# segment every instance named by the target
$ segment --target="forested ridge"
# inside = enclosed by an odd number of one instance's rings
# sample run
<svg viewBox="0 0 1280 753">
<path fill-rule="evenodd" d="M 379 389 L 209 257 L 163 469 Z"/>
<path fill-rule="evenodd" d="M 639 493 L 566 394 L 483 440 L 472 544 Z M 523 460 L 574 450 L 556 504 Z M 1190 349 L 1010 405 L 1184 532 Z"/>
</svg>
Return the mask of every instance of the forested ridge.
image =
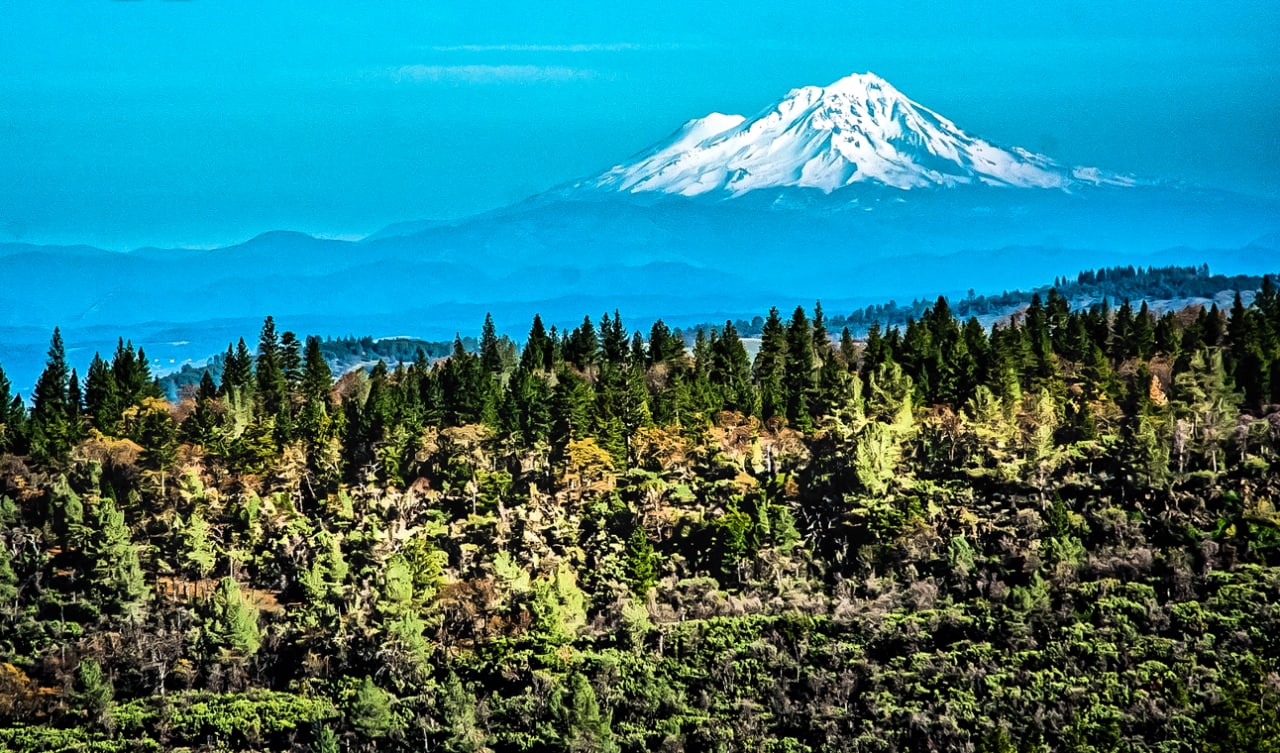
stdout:
<svg viewBox="0 0 1280 753">
<path fill-rule="evenodd" d="M 259 750 L 1276 751 L 1280 743 L 1280 301 L 1270 277 L 1248 304 L 1152 313 L 1125 303 L 1076 310 L 1054 289 L 992 331 L 939 299 L 903 327 L 871 325 L 864 341 L 834 330 L 820 308 L 768 313 L 753 360 L 733 323 L 698 331 L 692 347 L 660 321 L 646 335 L 628 331 L 617 311 L 563 333 L 535 319 L 522 348 L 485 323 L 474 353 L 459 339 L 448 358 L 353 370 L 335 380 L 316 337 L 301 338 L 265 321 L 255 353 L 241 340 L 181 401 L 169 402 L 130 343 L 73 371 L 57 330 L 28 408 L 0 373 L 0 750 Z"/>
</svg>

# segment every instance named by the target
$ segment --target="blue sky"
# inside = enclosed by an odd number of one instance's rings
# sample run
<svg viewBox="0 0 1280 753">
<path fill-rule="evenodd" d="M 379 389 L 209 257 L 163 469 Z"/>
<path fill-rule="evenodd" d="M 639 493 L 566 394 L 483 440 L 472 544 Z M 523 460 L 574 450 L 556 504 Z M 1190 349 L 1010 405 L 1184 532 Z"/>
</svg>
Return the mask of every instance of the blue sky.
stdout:
<svg viewBox="0 0 1280 753">
<path fill-rule="evenodd" d="M 1064 161 L 1275 196 L 1280 189 L 1280 58 L 1280 17 L 1273 0 L 1261 2 L 926 2 L 714 3 L 691 0 L 622 4 L 550 2 L 256 2 L 83 0 L 0 4 L 0 241 L 85 242 L 112 248 L 231 243 L 277 227 L 341 237 L 364 235 L 395 221 L 460 216 L 505 204 L 559 183 L 599 171 L 667 134 L 685 120 L 712 111 L 751 114 L 797 85 L 826 83 L 854 71 L 872 70 L 969 131 L 1006 145 L 1026 146 Z"/>
</svg>

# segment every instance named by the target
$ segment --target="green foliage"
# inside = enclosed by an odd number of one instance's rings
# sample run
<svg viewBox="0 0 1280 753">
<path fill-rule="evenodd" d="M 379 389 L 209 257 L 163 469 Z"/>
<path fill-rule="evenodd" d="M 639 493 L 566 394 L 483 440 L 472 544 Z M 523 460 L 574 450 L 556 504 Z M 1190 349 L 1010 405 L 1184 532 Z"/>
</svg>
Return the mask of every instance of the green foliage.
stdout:
<svg viewBox="0 0 1280 753">
<path fill-rule="evenodd" d="M 110 497 L 100 499 L 93 508 L 83 551 L 90 564 L 89 583 L 97 602 L 112 612 L 130 617 L 138 617 L 149 592 L 136 549 L 123 513 Z"/>
<path fill-rule="evenodd" d="M 232 658 L 247 659 L 257 653 L 263 643 L 258 621 L 258 609 L 244 595 L 238 582 L 229 576 L 220 581 L 210 603 L 205 626 L 205 633 L 212 646 L 224 655 Z"/>
<path fill-rule="evenodd" d="M 658 559 L 648 538 L 643 528 L 637 527 L 629 538 L 627 546 L 627 569 L 631 587 L 634 593 L 642 599 L 656 584 Z"/>
<path fill-rule="evenodd" d="M 347 717 L 354 730 L 367 739 L 377 739 L 385 737 L 392 729 L 392 697 L 373 682 L 371 678 L 365 677 L 358 685 L 347 707 Z"/>
<path fill-rule="evenodd" d="M 159 399 L 142 353 L 122 341 L 112 362 L 94 358 L 83 389 L 52 345 L 34 430 L 0 378 L 0 496 L 0 748 L 20 750 L 850 750 L 1275 750 L 1280 547 L 1280 448 L 1275 435 L 1273 364 L 1280 362 L 1280 304 L 1270 281 L 1252 305 L 1154 315 L 1139 304 L 1073 311 L 1061 291 L 1046 290 L 991 332 L 954 314 L 979 310 L 978 298 L 913 306 L 914 317 L 832 340 L 822 307 L 685 333 L 655 322 L 648 337 L 626 331 L 617 311 L 563 333 L 535 321 L 522 353 L 489 322 L 478 337 L 433 347 L 348 339 L 339 348 L 354 363 L 380 361 L 334 379 L 332 343 L 262 328 L 257 358 L 239 342 L 184 403 Z M 1141 275 L 1177 286 L 1190 280 L 1149 270 Z M 762 334 L 754 365 L 742 334 Z"/>
</svg>

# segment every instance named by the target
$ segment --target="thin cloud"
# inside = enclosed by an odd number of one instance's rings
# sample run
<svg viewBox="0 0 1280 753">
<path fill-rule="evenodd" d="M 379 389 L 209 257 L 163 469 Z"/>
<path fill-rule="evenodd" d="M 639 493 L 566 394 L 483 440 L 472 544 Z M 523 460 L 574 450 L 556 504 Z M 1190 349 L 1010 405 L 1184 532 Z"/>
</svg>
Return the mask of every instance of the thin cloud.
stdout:
<svg viewBox="0 0 1280 753">
<path fill-rule="evenodd" d="M 432 52 L 445 53 L 465 52 L 470 53 L 513 52 L 585 53 L 598 52 L 659 51 L 686 49 L 684 45 L 670 44 L 607 43 L 582 43 L 578 44 L 480 44 L 436 45 L 423 48 Z"/>
<path fill-rule="evenodd" d="M 556 82 L 593 79 L 600 75 L 596 70 L 561 66 L 519 65 L 408 65 L 391 70 L 391 78 L 400 83 L 430 83 L 477 84 Z"/>
</svg>

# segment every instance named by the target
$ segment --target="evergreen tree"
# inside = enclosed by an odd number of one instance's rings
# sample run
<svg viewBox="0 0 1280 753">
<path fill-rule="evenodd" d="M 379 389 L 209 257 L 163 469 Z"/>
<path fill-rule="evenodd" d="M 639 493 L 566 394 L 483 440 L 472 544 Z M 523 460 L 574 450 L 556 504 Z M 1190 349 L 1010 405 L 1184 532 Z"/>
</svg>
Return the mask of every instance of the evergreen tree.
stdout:
<svg viewBox="0 0 1280 753">
<path fill-rule="evenodd" d="M 1134 350 L 1137 357 L 1144 361 L 1149 360 L 1154 354 L 1156 350 L 1156 343 L 1155 326 L 1147 302 L 1143 301 L 1135 318 L 1133 328 Z"/>
<path fill-rule="evenodd" d="M 99 604 L 107 606 L 112 613 L 135 619 L 139 617 L 149 593 L 134 544 L 123 513 L 111 497 L 102 497 L 92 509 L 92 518 L 84 549 L 85 556 L 90 565 L 89 581 L 91 590 Z"/>
<path fill-rule="evenodd" d="M 521 354 L 520 366 L 528 372 L 541 371 L 551 371 L 553 367 L 553 345 L 550 338 L 547 334 L 540 316 L 535 314 L 531 328 L 523 350 Z"/>
<path fill-rule="evenodd" d="M 300 387 L 303 374 L 303 357 L 302 344 L 298 339 L 297 335 L 291 331 L 286 331 L 281 335 L 279 348 L 280 364 L 290 394 L 296 392 Z"/>
<path fill-rule="evenodd" d="M 848 327 L 844 326 L 841 332 L 839 351 L 842 360 L 846 368 L 850 370 L 856 370 L 857 366 L 857 346 Z"/>
<path fill-rule="evenodd" d="M 656 583 L 658 561 L 651 544 L 645 531 L 641 526 L 637 526 L 628 540 L 626 554 L 627 573 L 633 592 L 642 599 L 646 596 Z"/>
<path fill-rule="evenodd" d="M 19 582 L 18 578 L 13 568 L 12 556 L 6 546 L 0 544 L 0 620 L 2 620 L 15 610 L 19 593 L 17 586 Z M 7 521 L 0 520 L 0 525 L 7 525 L 12 524 Z"/>
<path fill-rule="evenodd" d="M 594 325 L 589 317 L 584 317 L 583 323 L 569 335 L 565 342 L 563 355 L 565 360 L 575 365 L 579 370 L 586 372 L 597 363 L 599 354 L 599 344 Z"/>
<path fill-rule="evenodd" d="M 20 453 L 26 450 L 26 412 L 20 396 L 11 393 L 11 383 L 0 366 L 0 454 L 9 453 Z"/>
<path fill-rule="evenodd" d="M 788 396 L 784 386 L 784 379 L 787 363 L 787 333 L 781 321 L 777 307 L 771 309 L 762 329 L 760 349 L 757 354 L 753 368 L 759 393 L 761 417 L 766 419 L 787 414 Z"/>
<path fill-rule="evenodd" d="M 685 353 L 685 343 L 683 339 L 672 332 L 662 320 L 658 319 L 651 327 L 648 343 L 648 357 L 650 365 L 675 361 L 683 357 Z"/>
<path fill-rule="evenodd" d="M 598 699 L 594 690 L 585 676 L 576 672 L 572 677 L 569 690 L 569 705 L 567 709 L 567 750 L 573 753 L 614 753 L 619 749 L 613 737 L 611 725 L 611 714 L 601 712 Z"/>
<path fill-rule="evenodd" d="M 253 380 L 253 358 L 243 338 L 240 338 L 234 349 L 229 346 L 227 351 L 223 358 L 223 370 L 220 388 L 220 394 L 229 395 L 234 392 L 243 393 L 249 389 Z"/>
<path fill-rule="evenodd" d="M 76 705 L 87 712 L 90 722 L 96 726 L 101 725 L 108 721 L 110 714 L 110 706 L 114 693 L 111 681 L 101 665 L 94 658 L 83 658 L 78 664 L 70 698 Z"/>
<path fill-rule="evenodd" d="M 211 573 L 216 563 L 216 555 L 209 525 L 204 517 L 197 511 L 193 511 L 184 525 L 180 526 L 180 536 L 182 544 L 181 560 L 197 578 L 204 579 Z"/>
<path fill-rule="evenodd" d="M 815 391 L 815 360 L 813 346 L 813 333 L 803 307 L 797 305 L 786 334 L 786 348 L 784 386 L 786 398 L 786 415 L 791 424 L 801 431 L 810 431 L 813 426 L 811 410 Z"/>
<path fill-rule="evenodd" d="M 112 361 L 111 369 L 119 393 L 121 410 L 146 396 L 156 396 L 152 390 L 152 381 L 149 364 L 144 352 L 139 348 L 136 352 L 131 342 L 126 342 L 120 339 Z"/>
<path fill-rule="evenodd" d="M 356 732 L 367 739 L 374 740 L 385 737 L 390 731 L 392 726 L 392 699 L 388 693 L 376 685 L 371 678 L 365 677 L 359 686 L 347 710 L 347 716 Z"/>
<path fill-rule="evenodd" d="M 552 427 L 551 438 L 553 446 L 558 453 L 562 452 L 571 440 L 585 438 L 594 420 L 594 395 L 590 385 L 585 379 L 566 369 L 559 372 L 552 399 Z"/>
<path fill-rule="evenodd" d="M 496 423 L 496 396 L 489 388 L 488 376 L 481 368 L 478 357 L 466 351 L 460 337 L 455 337 L 452 354 L 445 363 L 440 375 L 440 386 L 443 393 L 445 422 L 456 426 L 480 422 L 489 414 Z"/>
<path fill-rule="evenodd" d="M 718 390 L 720 403 L 723 409 L 751 415 L 757 412 L 756 392 L 752 379 L 752 369 L 749 356 L 736 328 L 731 321 L 726 321 L 722 332 L 712 347 L 710 370 L 710 381 Z"/>
<path fill-rule="evenodd" d="M 66 462 L 77 433 L 71 417 L 73 409 L 69 389 L 70 372 L 67 365 L 63 341 L 59 330 L 55 328 L 48 353 L 47 363 L 35 386 L 33 394 L 33 406 L 30 417 L 30 448 L 32 456 L 37 462 L 49 465 L 60 465 Z"/>
<path fill-rule="evenodd" d="M 245 598 L 237 581 L 227 576 L 220 581 L 211 601 L 205 627 L 205 633 L 211 644 L 225 656 L 230 658 L 245 659 L 250 658 L 258 652 L 262 644 L 262 637 L 258 623 L 258 608 Z"/>
<path fill-rule="evenodd" d="M 114 433 L 122 411 L 121 397 L 114 373 L 105 361 L 96 352 L 88 370 L 85 388 L 85 405 L 88 415 L 94 426 L 104 433 L 109 434 Z"/>
<path fill-rule="evenodd" d="M 499 340 L 491 314 L 486 313 L 481 335 L 479 356 L 481 369 L 486 376 L 491 377 L 501 376 L 503 369 L 503 364 Z"/>
<path fill-rule="evenodd" d="M 255 384 L 255 395 L 259 415 L 263 417 L 278 417 L 287 405 L 288 386 L 282 363 L 280 344 L 275 328 L 273 317 L 269 316 L 265 320 L 260 334 L 259 345 L 254 374 Z"/>
</svg>

